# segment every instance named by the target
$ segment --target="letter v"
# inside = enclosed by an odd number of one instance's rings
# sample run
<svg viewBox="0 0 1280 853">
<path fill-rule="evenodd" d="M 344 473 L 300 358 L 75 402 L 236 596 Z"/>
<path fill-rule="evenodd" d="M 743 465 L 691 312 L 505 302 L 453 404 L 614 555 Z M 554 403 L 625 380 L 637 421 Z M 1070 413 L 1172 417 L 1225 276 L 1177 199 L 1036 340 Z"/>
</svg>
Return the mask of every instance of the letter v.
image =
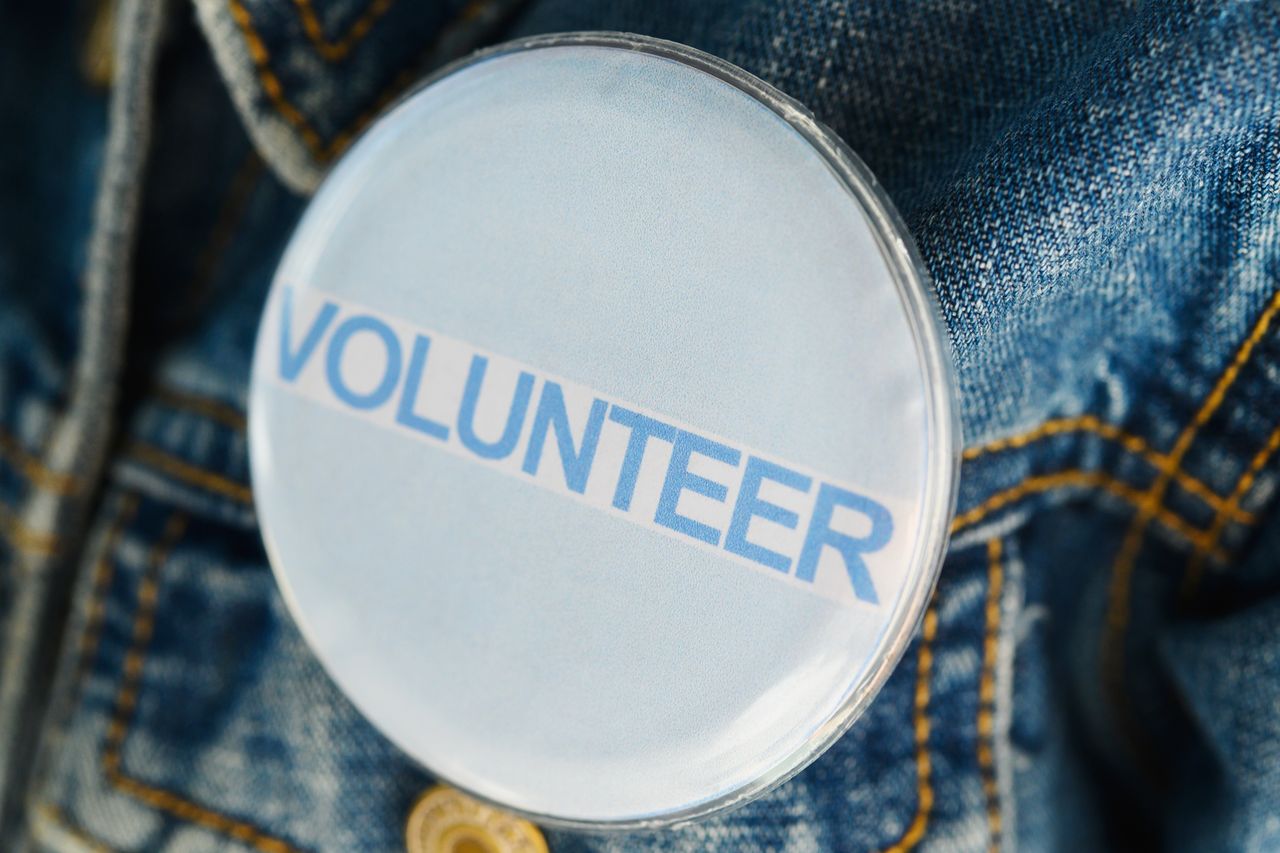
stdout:
<svg viewBox="0 0 1280 853">
<path fill-rule="evenodd" d="M 332 301 L 326 301 L 316 316 L 297 350 L 290 353 L 290 347 L 292 320 L 293 292 L 291 287 L 285 286 L 283 290 L 281 313 L 281 327 L 279 372 L 282 379 L 288 382 L 295 381 L 329 327 L 337 313 L 337 307 Z"/>
</svg>

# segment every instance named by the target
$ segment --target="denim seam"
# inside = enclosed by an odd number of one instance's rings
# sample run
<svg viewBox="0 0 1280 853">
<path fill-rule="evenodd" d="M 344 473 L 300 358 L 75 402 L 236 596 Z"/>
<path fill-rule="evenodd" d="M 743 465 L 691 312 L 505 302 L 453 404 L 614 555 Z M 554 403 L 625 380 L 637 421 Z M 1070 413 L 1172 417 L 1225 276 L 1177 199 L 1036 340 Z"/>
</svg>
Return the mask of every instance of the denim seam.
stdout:
<svg viewBox="0 0 1280 853">
<path fill-rule="evenodd" d="M 132 259 L 151 132 L 154 87 L 166 5 L 137 1 L 119 6 L 115 50 L 118 56 L 128 58 L 113 89 L 108 118 L 108 134 L 94 207 L 80 310 L 82 328 L 65 409 L 52 430 L 41 466 L 53 472 L 73 472 L 85 483 L 96 483 L 108 456 L 112 413 L 117 396 L 118 374 L 122 368 L 131 289 Z M 54 528 L 63 531 L 78 528 L 85 507 L 69 500 L 54 505 L 36 500 L 27 515 L 54 517 Z M 49 494 L 37 494 L 36 498 L 50 498 Z"/>
<path fill-rule="evenodd" d="M 247 419 L 243 412 L 235 406 L 214 398 L 196 395 L 173 387 L 164 386 L 157 389 L 154 397 L 155 401 L 173 410 L 190 412 L 239 432 L 245 432 L 247 425 Z"/>
<path fill-rule="evenodd" d="M 1280 427 L 1277 427 L 1269 436 L 1261 449 L 1256 453 L 1239 479 L 1222 512 L 1215 515 L 1210 528 L 1205 546 L 1197 549 L 1189 560 L 1181 587 L 1180 596 L 1183 604 L 1188 603 L 1197 592 L 1204 573 L 1205 563 L 1214 553 L 1229 520 L 1228 508 L 1238 506 L 1252 489 L 1258 475 L 1280 447 Z"/>
<path fill-rule="evenodd" d="M 292 0 L 298 11 L 304 31 L 317 52 L 322 58 L 331 63 L 340 61 L 346 58 L 354 47 L 371 32 L 375 23 L 395 4 L 395 0 L 371 0 L 359 16 L 350 26 L 345 33 L 335 41 L 328 38 L 310 0 Z"/>
<path fill-rule="evenodd" d="M 1107 591 L 1107 606 L 1099 656 L 1104 693 L 1108 695 L 1122 729 L 1128 733 L 1130 744 L 1140 753 L 1145 753 L 1140 730 L 1133 719 L 1124 685 L 1123 649 L 1129 626 L 1132 578 L 1148 525 L 1163 506 L 1172 472 L 1163 472 L 1142 496 L 1113 564 Z M 1275 291 L 1250 331 L 1194 416 L 1178 436 L 1168 455 L 1173 469 L 1178 470 L 1200 431 L 1220 407 L 1227 393 L 1265 335 L 1280 307 L 1280 291 Z"/>
<path fill-rule="evenodd" d="M 98 653 L 105 616 L 105 603 L 111 582 L 114 578 L 118 547 L 124 532 L 136 516 L 140 501 L 138 494 L 126 493 L 119 498 L 115 515 L 103 541 L 102 549 L 95 562 L 91 578 L 90 600 L 85 615 L 85 623 L 79 646 L 79 657 L 73 677 L 69 702 L 73 707 L 79 693 L 81 685 Z"/>
<path fill-rule="evenodd" d="M 25 524 L 17 513 L 4 503 L 0 503 L 0 537 L 13 548 L 29 555 L 41 557 L 52 557 L 61 551 L 60 538 L 55 534 L 33 528 Z"/>
<path fill-rule="evenodd" d="M 1145 439 L 1126 432 L 1117 426 L 1103 421 L 1095 415 L 1086 414 L 1074 417 L 1049 420 L 1032 430 L 1013 436 L 994 440 L 982 446 L 966 449 L 963 453 L 963 459 L 970 461 L 990 453 L 1022 448 L 1042 438 L 1080 432 L 1090 432 L 1116 443 L 1129 452 L 1142 458 L 1160 472 L 1170 471 L 1170 461 L 1168 456 L 1153 449 Z M 1173 475 L 1178 485 L 1207 504 L 1216 512 L 1224 509 L 1242 523 L 1253 523 L 1252 515 L 1236 507 L 1228 507 L 1226 501 L 1202 481 L 1181 470 L 1173 469 Z"/>
<path fill-rule="evenodd" d="M 1000 616 L 995 676 L 993 751 L 995 779 L 997 790 L 1002 849 L 1017 849 L 1017 798 L 1015 794 L 1015 750 L 1011 739 L 1015 710 L 1015 665 L 1025 612 L 1025 569 L 1017 539 L 1011 535 L 1002 545 Z"/>
<path fill-rule="evenodd" d="M 142 442 L 134 442 L 123 455 L 177 479 L 186 481 L 243 504 L 252 505 L 253 499 L 251 487 L 221 475 L 184 461 L 164 451 L 153 445 Z"/>
<path fill-rule="evenodd" d="M 73 474 L 53 470 L 45 466 L 37 456 L 23 448 L 13 435 L 0 431 L 0 457 L 8 461 L 30 484 L 56 495 L 64 496 L 78 493 L 83 488 L 78 478 Z"/>
<path fill-rule="evenodd" d="M 1069 469 L 1058 473 L 1031 476 L 1009 488 L 995 493 L 973 508 L 956 516 L 952 522 L 951 531 L 953 535 L 978 523 L 991 514 L 1019 501 L 1028 496 L 1066 488 L 1099 488 L 1129 504 L 1137 507 L 1144 493 L 1103 471 L 1075 469 Z M 1202 542 L 1206 532 L 1189 524 L 1174 512 L 1162 507 L 1157 511 L 1155 519 L 1172 532 L 1194 545 Z"/>
<path fill-rule="evenodd" d="M 168 519 L 164 531 L 148 553 L 145 573 L 138 590 L 138 607 L 133 620 L 133 641 L 126 656 L 102 755 L 104 773 L 112 786 L 136 799 L 181 821 L 223 833 L 266 853 L 299 853 L 298 849 L 242 821 L 199 805 L 178 795 L 128 776 L 121 768 L 123 746 L 128 734 L 128 722 L 136 706 L 146 647 L 150 640 L 158 599 L 160 571 L 166 559 L 185 533 L 187 521 L 185 514 L 174 512 Z M 105 843 L 69 821 L 65 813 L 51 803 L 42 803 L 36 810 L 95 851 L 111 851 Z M 128 524 L 125 518 L 136 511 L 136 495 L 127 495 L 121 499 L 121 508 L 104 545 L 103 560 L 113 559 L 120 530 Z M 103 611 L 110 584 L 106 581 L 99 562 L 88 612 Z M 102 635 L 87 624 L 81 643 L 83 659 L 95 656 Z M 76 689 L 81 675 L 78 671 L 75 681 Z"/>
<path fill-rule="evenodd" d="M 255 66 L 260 87 L 278 114 L 286 120 L 299 134 L 304 144 L 318 163 L 327 164 L 346 149 L 359 131 L 386 106 L 395 95 L 411 82 L 420 58 L 415 57 L 404 70 L 399 73 L 368 110 L 361 113 L 348 127 L 326 142 L 297 107 L 286 96 L 282 82 L 270 67 L 270 53 L 254 25 L 251 13 L 241 0 L 228 0 L 230 14 L 242 33 L 248 52 Z M 494 0 L 473 0 L 459 14 L 456 19 L 441 30 L 442 35 L 457 24 L 465 22 L 477 16 L 478 10 L 491 4 Z"/>
<path fill-rule="evenodd" d="M 259 84 L 277 112 L 298 131 L 304 143 L 316 159 L 322 162 L 326 161 L 325 146 L 318 133 L 301 113 L 285 96 L 280 80 L 268 66 L 270 56 L 265 44 L 254 27 L 251 15 L 240 0 L 228 0 L 230 15 L 240 29 L 250 56 L 257 70 Z"/>
<path fill-rule="evenodd" d="M 18 477 L 25 481 L 27 492 L 25 500 L 30 501 L 33 491 L 60 497 L 73 497 L 83 492 L 84 484 L 74 474 L 57 471 L 45 466 L 38 454 L 26 450 L 13 435 L 0 430 L 0 459 L 7 462 Z M 61 537 L 56 533 L 34 527 L 25 522 L 20 511 L 0 501 L 0 539 L 14 549 L 34 557 L 53 557 L 61 552 Z"/>
<path fill-rule="evenodd" d="M 0 429 L 0 459 L 7 463 L 20 483 L 18 495 L 8 505 L 0 501 L 0 541 L 15 551 L 31 557 L 51 557 L 61 553 L 61 538 L 56 531 L 51 532 L 28 524 L 23 517 L 24 509 L 30 505 L 35 495 L 48 494 L 58 497 L 74 496 L 84 491 L 84 485 L 75 473 L 55 471 L 45 466 L 41 457 L 47 453 L 50 434 L 46 431 L 38 449 L 29 449 L 13 434 Z"/>
<path fill-rule="evenodd" d="M 36 452 L 27 450 L 14 435 L 0 429 L 0 460 L 7 462 L 17 477 L 24 482 L 25 494 L 15 498 L 14 503 L 23 506 L 28 505 L 34 494 L 45 493 L 60 497 L 78 495 L 83 489 L 83 485 L 73 473 L 52 470 L 43 464 L 39 454 L 47 452 L 47 445 Z M 0 501 L 0 541 L 14 550 L 31 557 L 54 557 L 62 550 L 61 537 L 52 532 L 27 524 L 20 509 Z"/>
<path fill-rule="evenodd" d="M 983 662 L 979 685 L 979 699 L 976 726 L 978 738 L 977 757 L 986 805 L 990 853 L 999 853 L 1002 847 L 1002 823 L 999 791 L 995 763 L 996 674 L 1002 611 L 1001 602 L 1004 581 L 1002 543 L 1001 538 L 992 538 L 987 545 L 988 567 L 988 580 L 985 607 L 985 632 L 983 642 Z"/>
<path fill-rule="evenodd" d="M 117 498 L 106 530 L 101 537 L 94 537 L 96 554 L 78 639 L 74 643 L 77 650 L 73 667 L 64 675 L 60 666 L 54 683 L 65 686 L 55 687 L 55 710 L 41 738 L 40 756 L 31 790 L 30 808 L 32 812 L 44 812 L 46 817 L 72 835 L 85 835 L 84 831 L 70 822 L 60 808 L 49 801 L 42 802 L 34 794 L 44 789 L 45 783 L 52 774 L 51 765 L 54 761 L 51 744 L 63 742 L 80 700 L 84 682 L 99 651 L 105 617 L 105 602 L 115 571 L 120 542 L 124 532 L 136 517 L 141 500 L 136 493 L 124 492 Z M 69 635 L 65 643 L 69 648 L 73 642 Z"/>
<path fill-rule="evenodd" d="M 936 590 L 923 618 L 921 643 L 917 660 L 917 674 L 913 702 L 913 728 L 915 739 L 915 760 L 917 772 L 917 810 L 903 835 L 898 841 L 883 849 L 880 853 L 906 853 L 916 847 L 926 834 L 934 803 L 935 794 L 932 785 L 932 763 L 929 745 L 929 736 L 932 728 L 929 709 L 931 691 L 930 686 L 933 664 L 933 648 L 938 626 L 938 594 Z"/>
<path fill-rule="evenodd" d="M 185 513 L 173 512 L 167 521 L 163 532 L 149 554 L 137 595 L 138 608 L 134 615 L 131 646 L 125 657 L 113 712 L 108 728 L 101 757 L 102 768 L 112 786 L 142 803 L 181 821 L 223 834 L 265 853 L 299 853 L 299 848 L 271 835 L 249 823 L 208 808 L 179 795 L 127 775 L 122 768 L 122 752 L 136 708 L 146 654 L 154 629 L 162 569 L 172 550 L 185 534 L 188 521 Z"/>
</svg>

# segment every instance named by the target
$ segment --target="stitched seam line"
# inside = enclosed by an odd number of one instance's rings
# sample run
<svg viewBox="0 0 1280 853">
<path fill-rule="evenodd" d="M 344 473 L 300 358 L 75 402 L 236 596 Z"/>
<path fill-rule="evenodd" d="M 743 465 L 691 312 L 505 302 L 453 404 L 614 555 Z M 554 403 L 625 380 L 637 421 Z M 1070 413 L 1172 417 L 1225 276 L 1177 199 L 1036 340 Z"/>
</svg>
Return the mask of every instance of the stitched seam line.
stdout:
<svg viewBox="0 0 1280 853">
<path fill-rule="evenodd" d="M 154 630 L 161 571 L 171 551 L 187 530 L 187 516 L 175 511 L 168 520 L 160 539 L 149 554 L 145 573 L 138 590 L 138 608 L 133 622 L 132 643 L 124 662 L 121 683 L 117 694 L 113 716 L 108 728 L 102 755 L 102 765 L 107 778 L 114 787 L 140 801 L 180 819 L 224 834 L 266 853 L 299 853 L 298 849 L 248 823 L 208 809 L 173 793 L 130 777 L 122 769 L 122 750 L 134 716 L 145 658 Z"/>
<path fill-rule="evenodd" d="M 1100 653 L 1103 687 L 1119 715 L 1123 727 L 1137 735 L 1124 689 L 1124 671 L 1123 648 L 1130 621 L 1132 578 L 1147 527 L 1163 506 L 1165 493 L 1172 478 L 1172 471 L 1162 471 L 1140 502 L 1113 564 L 1108 592 L 1108 603 Z M 1272 296 L 1259 318 L 1199 409 L 1177 438 L 1168 456 L 1172 470 L 1178 469 L 1200 430 L 1215 413 L 1268 329 L 1280 306 L 1280 290 Z"/>
<path fill-rule="evenodd" d="M 997 781 L 995 775 L 994 749 L 995 671 L 998 655 L 998 638 L 1001 620 L 1000 599 L 1003 588 L 1002 542 L 999 538 L 988 541 L 988 590 L 985 609 L 986 628 L 983 647 L 983 667 L 979 685 L 979 707 L 977 719 L 978 744 L 977 755 L 985 798 L 990 838 L 989 853 L 1000 853 L 1002 838 L 1002 821 Z"/>
<path fill-rule="evenodd" d="M 336 62 L 345 58 L 355 46 L 370 33 L 374 25 L 394 4 L 394 0 L 373 0 L 352 24 L 344 35 L 336 40 L 329 40 L 324 33 L 322 25 L 309 0 L 294 0 L 294 4 L 298 10 L 304 31 L 319 55 L 327 61 Z"/>
<path fill-rule="evenodd" d="M 1202 500 L 1217 512 L 1227 507 L 1225 500 L 1201 481 L 1170 465 L 1170 457 L 1154 450 L 1146 441 L 1092 415 L 1082 415 L 1077 417 L 1050 420 L 1027 432 L 1010 437 L 998 439 L 981 446 L 967 449 L 961 454 L 967 462 L 991 453 L 1025 447 L 1043 438 L 1078 432 L 1089 432 L 1116 443 L 1129 452 L 1142 458 L 1159 471 L 1172 473 L 1177 483 L 1188 492 Z M 1252 523 L 1252 514 L 1235 507 L 1227 510 L 1243 523 Z"/>
<path fill-rule="evenodd" d="M 138 606 L 132 626 L 132 641 L 124 661 L 122 683 L 117 693 L 113 716 L 108 728 L 103 755 L 103 763 L 109 777 L 119 775 L 120 751 L 136 703 L 138 682 L 144 661 L 145 652 L 154 630 L 155 605 L 158 595 L 158 573 L 177 540 L 183 535 L 187 522 L 185 516 L 175 512 L 169 517 L 160 538 L 153 546 L 147 557 L 144 574 L 138 589 Z"/>
<path fill-rule="evenodd" d="M 318 134 L 298 109 L 285 97 L 283 87 L 279 79 L 269 67 L 270 55 L 264 43 L 254 27 L 250 13 L 240 0 L 228 0 L 230 14 L 241 31 L 251 58 L 257 70 L 260 85 L 278 113 L 300 133 L 304 143 L 316 159 L 322 162 L 326 160 L 326 147 Z"/>
<path fill-rule="evenodd" d="M 73 680 L 72 701 L 97 654 L 101 639 L 101 630 L 105 617 L 105 600 L 114 576 L 117 550 L 124 530 L 135 518 L 139 503 L 138 495 L 128 494 L 120 499 L 115 517 L 104 539 L 102 550 L 95 563 L 91 583 L 91 595 L 80 644 L 80 655 Z"/>
<path fill-rule="evenodd" d="M 342 153 L 362 128 L 412 79 L 416 58 L 388 86 L 369 109 L 360 114 L 349 126 L 326 143 L 298 108 L 289 101 L 279 78 L 270 67 L 270 53 L 254 25 L 251 14 L 241 0 L 228 0 L 230 14 L 240 30 L 251 58 L 255 66 L 260 85 L 277 112 L 298 131 L 304 144 L 318 163 L 326 164 Z M 441 29 L 442 35 L 458 24 L 471 20 L 488 4 L 488 0 L 473 0 L 459 14 L 457 20 Z"/>
<path fill-rule="evenodd" d="M 344 152 L 358 134 L 367 125 L 402 91 L 416 78 L 419 64 L 426 51 L 409 60 L 407 65 L 378 96 L 375 101 L 329 143 L 327 158 L 332 159 Z M 458 13 L 454 19 L 439 30 L 428 51 L 432 49 L 457 28 L 479 17 L 482 11 L 491 5 L 492 0 L 471 0 Z"/>
<path fill-rule="evenodd" d="M 7 505 L 0 503 L 0 536 L 14 548 L 23 552 L 37 556 L 52 556 L 58 553 L 60 546 L 58 537 L 53 534 L 33 529 L 25 525 Z"/>
<path fill-rule="evenodd" d="M 71 495 L 79 491 L 80 485 L 77 478 L 72 475 L 54 471 L 48 468 L 37 458 L 23 448 L 13 436 L 0 431 L 0 456 L 10 462 L 17 471 L 30 482 L 40 488 L 57 495 Z"/>
<path fill-rule="evenodd" d="M 937 594 L 929 605 L 923 620 L 922 639 L 918 656 L 917 676 L 914 696 L 913 725 L 915 740 L 915 760 L 917 772 L 917 811 L 902 838 L 886 849 L 882 853 L 905 853 L 915 847 L 923 838 L 927 830 L 934 802 L 934 792 L 931 779 L 932 766 L 929 745 L 931 723 L 929 714 L 930 692 L 930 680 L 933 663 L 933 647 L 938 625 L 937 606 Z"/>
<path fill-rule="evenodd" d="M 79 644 L 79 656 L 65 707 L 65 715 L 59 724 L 60 729 L 64 729 L 74 710 L 77 699 L 92 662 L 97 656 L 101 640 L 101 630 L 105 614 L 105 601 L 114 572 L 117 548 L 124 530 L 136 515 L 140 499 L 134 494 L 126 494 L 117 501 L 116 510 L 93 570 L 85 623 Z M 109 851 L 108 847 L 71 822 L 63 812 L 51 803 L 45 803 L 38 808 L 47 819 L 59 825 L 63 829 L 96 851 Z"/>
<path fill-rule="evenodd" d="M 244 431 L 246 427 L 246 419 L 243 413 L 237 408 L 221 401 L 195 395 L 169 387 L 162 387 L 155 393 L 155 399 L 160 403 L 172 409 L 189 411 L 237 431 Z"/>
<path fill-rule="evenodd" d="M 191 483 L 239 502 L 247 504 L 252 504 L 252 492 L 250 487 L 223 476 L 190 464 L 151 445 L 139 442 L 132 445 L 127 452 L 127 456 L 177 479 Z"/>
<path fill-rule="evenodd" d="M 1195 594 L 1202 579 L 1206 561 L 1214 552 L 1229 520 L 1229 514 L 1225 511 L 1217 514 L 1214 518 L 1205 543 L 1192 554 L 1182 584 L 1181 596 L 1184 603 L 1188 602 Z M 1277 427 L 1270 435 L 1263 447 L 1255 454 L 1246 470 L 1240 478 L 1227 502 L 1231 506 L 1236 506 L 1251 490 L 1258 475 L 1270 459 L 1280 448 L 1280 427 Z"/>
<path fill-rule="evenodd" d="M 1071 487 L 1099 488 L 1134 506 L 1139 505 L 1144 493 L 1116 479 L 1105 472 L 1071 470 L 1054 474 L 1033 476 L 1006 490 L 996 493 L 973 509 L 956 516 L 952 523 L 952 534 L 956 533 L 979 522 L 992 513 L 1008 506 L 1030 495 Z M 1204 543 L 1207 533 L 1187 523 L 1173 512 L 1160 508 L 1154 519 L 1171 531 L 1197 546 Z"/>
</svg>

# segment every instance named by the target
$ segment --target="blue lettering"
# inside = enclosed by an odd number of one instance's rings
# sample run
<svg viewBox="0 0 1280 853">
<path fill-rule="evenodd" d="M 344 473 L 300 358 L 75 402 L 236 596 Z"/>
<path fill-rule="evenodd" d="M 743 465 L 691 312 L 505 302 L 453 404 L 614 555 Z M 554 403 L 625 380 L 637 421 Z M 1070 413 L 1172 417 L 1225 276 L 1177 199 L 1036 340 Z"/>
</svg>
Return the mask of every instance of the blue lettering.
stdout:
<svg viewBox="0 0 1280 853">
<path fill-rule="evenodd" d="M 860 555 L 877 551 L 889 542 L 893 528 L 892 516 L 887 509 L 873 500 L 826 483 L 820 487 L 796 572 L 797 579 L 813 582 L 822 548 L 829 545 L 840 551 L 855 593 L 858 598 L 873 604 L 879 602 L 867 568 Z M 836 506 L 848 508 L 863 514 L 871 521 L 871 529 L 866 537 L 856 538 L 831 530 L 830 525 Z"/>
<path fill-rule="evenodd" d="M 326 365 L 328 381 L 335 396 L 353 408 L 366 410 L 376 408 L 386 402 L 396 387 L 401 369 L 401 349 L 398 339 L 388 325 L 379 319 L 368 315 L 353 315 L 342 322 L 335 330 L 329 342 Z M 345 382 L 341 373 L 341 359 L 351 338 L 359 332 L 372 332 L 382 341 L 386 352 L 386 363 L 380 383 L 372 390 L 363 394 L 353 391 Z"/>
<path fill-rule="evenodd" d="M 533 376 L 524 370 L 520 373 L 502 436 L 496 442 L 484 442 L 477 437 L 474 431 L 474 416 L 488 361 L 484 356 L 474 355 L 470 366 L 458 417 L 458 435 L 463 445 L 481 458 L 495 460 L 504 458 L 511 454 L 518 440 L 526 414 L 534 380 Z"/>
<path fill-rule="evenodd" d="M 676 511 L 681 492 L 687 490 L 719 502 L 724 502 L 728 491 L 727 486 L 688 472 L 688 464 L 694 452 L 736 467 L 740 460 L 740 452 L 718 442 L 681 430 L 674 443 L 667 474 L 654 518 L 655 523 L 713 545 L 719 545 L 720 532 L 712 527 L 680 515 Z"/>
<path fill-rule="evenodd" d="M 631 432 L 612 503 L 615 508 L 624 511 L 629 510 L 646 446 L 650 436 L 673 444 L 678 430 L 671 426 L 646 416 L 619 406 L 615 402 L 609 412 L 610 420 L 630 428 Z"/>
<path fill-rule="evenodd" d="M 291 287 L 284 287 L 281 311 L 281 332 L 279 362 L 279 376 L 287 382 L 294 382 L 298 376 L 336 315 L 338 310 L 336 305 L 330 301 L 325 302 L 313 321 L 296 352 L 289 352 L 289 343 L 291 339 L 293 291 Z"/>
<path fill-rule="evenodd" d="M 811 478 L 779 465 L 751 456 L 747 462 L 732 518 L 725 539 L 724 547 L 728 551 L 784 573 L 790 570 L 791 558 L 748 541 L 747 536 L 752 517 L 759 517 L 778 524 L 789 529 L 795 529 L 798 522 L 798 514 L 759 498 L 759 489 L 764 478 L 807 494 L 812 484 Z"/>
<path fill-rule="evenodd" d="M 567 485 L 571 491 L 580 494 L 584 492 L 597 447 L 607 405 L 604 401 L 597 398 L 592 403 L 580 450 L 575 450 L 561 385 L 552 381 L 546 381 L 543 386 L 523 464 L 524 473 L 536 475 L 544 447 L 549 426 L 553 429 Z"/>
<path fill-rule="evenodd" d="M 396 417 L 397 422 L 407 427 L 443 441 L 448 441 L 449 429 L 446 425 L 419 415 L 414 411 L 430 346 L 430 338 L 421 334 L 416 334 L 405 381 Z"/>
</svg>

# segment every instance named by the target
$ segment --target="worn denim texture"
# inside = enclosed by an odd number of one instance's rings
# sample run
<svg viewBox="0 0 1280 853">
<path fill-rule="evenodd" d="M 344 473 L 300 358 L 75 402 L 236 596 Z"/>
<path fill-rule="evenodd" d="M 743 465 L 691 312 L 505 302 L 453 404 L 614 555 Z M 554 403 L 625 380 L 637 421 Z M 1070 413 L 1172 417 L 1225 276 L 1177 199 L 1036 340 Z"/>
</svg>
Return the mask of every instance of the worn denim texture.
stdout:
<svg viewBox="0 0 1280 853">
<path fill-rule="evenodd" d="M 411 801 L 431 780 L 368 726 L 323 674 L 286 613 L 265 560 L 248 489 L 243 409 L 255 324 L 275 262 L 310 188 L 375 112 L 416 76 L 470 49 L 519 35 L 576 29 L 628 30 L 681 41 L 743 66 L 806 104 L 868 163 L 901 211 L 935 279 L 956 362 L 967 447 L 952 549 L 920 635 L 879 698 L 845 738 L 796 778 L 749 806 L 683 829 L 623 837 L 547 832 L 552 850 L 945 850 L 1168 847 L 1177 850 L 1280 849 L 1280 320 L 1280 11 L 1274 3 L 1034 3 L 556 0 L 424 4 L 379 0 L 123 0 L 113 90 L 95 89 L 78 66 L 91 3 L 10 4 L 0 34 L 0 181 L 0 760 L 6 800 L 4 850 L 397 850 Z"/>
</svg>

